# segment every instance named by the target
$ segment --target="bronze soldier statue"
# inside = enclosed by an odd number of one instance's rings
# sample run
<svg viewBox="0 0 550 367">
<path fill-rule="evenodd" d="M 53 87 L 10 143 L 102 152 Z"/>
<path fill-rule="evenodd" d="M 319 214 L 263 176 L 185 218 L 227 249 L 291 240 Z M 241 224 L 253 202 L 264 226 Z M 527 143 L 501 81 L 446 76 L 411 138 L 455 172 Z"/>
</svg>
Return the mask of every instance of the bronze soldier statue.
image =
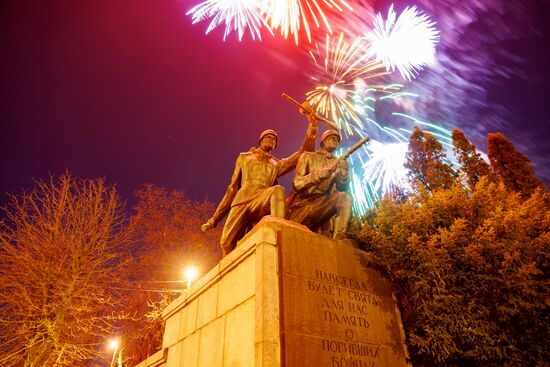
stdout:
<svg viewBox="0 0 550 367">
<path fill-rule="evenodd" d="M 337 239 L 344 238 L 351 215 L 352 205 L 352 196 L 348 193 L 349 179 L 348 165 L 345 159 L 337 159 L 333 154 L 341 139 L 339 133 L 334 130 L 328 130 L 320 138 L 321 149 L 315 152 L 304 152 L 298 162 L 293 183 L 293 191 L 289 198 L 289 219 L 305 225 L 312 230 Z"/>
<path fill-rule="evenodd" d="M 317 132 L 317 121 L 313 113 L 304 110 L 310 123 L 302 147 L 287 158 L 279 160 L 271 154 L 278 142 L 278 136 L 274 130 L 266 130 L 259 136 L 259 147 L 240 154 L 237 159 L 233 175 L 231 181 L 223 198 L 219 204 L 214 214 L 201 228 L 203 232 L 215 227 L 217 223 L 227 215 L 227 219 L 223 228 L 220 243 L 224 256 L 233 250 L 238 242 L 263 216 L 268 215 L 285 218 L 287 213 L 284 187 L 277 184 L 277 178 L 287 173 L 295 168 L 301 154 L 305 151 L 313 151 Z"/>
</svg>

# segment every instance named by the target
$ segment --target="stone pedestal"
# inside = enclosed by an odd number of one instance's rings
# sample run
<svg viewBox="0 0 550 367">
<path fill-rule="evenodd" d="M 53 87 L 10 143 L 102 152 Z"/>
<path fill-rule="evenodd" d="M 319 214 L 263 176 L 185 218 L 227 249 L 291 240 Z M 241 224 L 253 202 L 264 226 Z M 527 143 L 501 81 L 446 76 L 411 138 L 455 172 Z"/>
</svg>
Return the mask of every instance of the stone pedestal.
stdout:
<svg viewBox="0 0 550 367">
<path fill-rule="evenodd" d="M 376 366 L 384 367 L 407 366 L 400 317 L 394 303 L 388 282 L 372 269 L 365 267 L 364 253 L 341 241 L 334 241 L 313 233 L 303 226 L 281 219 L 265 217 L 239 244 L 235 250 L 192 286 L 189 292 L 168 306 L 163 315 L 166 321 L 163 348 L 167 349 L 166 366 L 233 367 L 258 366 L 316 366 L 349 367 Z"/>
</svg>

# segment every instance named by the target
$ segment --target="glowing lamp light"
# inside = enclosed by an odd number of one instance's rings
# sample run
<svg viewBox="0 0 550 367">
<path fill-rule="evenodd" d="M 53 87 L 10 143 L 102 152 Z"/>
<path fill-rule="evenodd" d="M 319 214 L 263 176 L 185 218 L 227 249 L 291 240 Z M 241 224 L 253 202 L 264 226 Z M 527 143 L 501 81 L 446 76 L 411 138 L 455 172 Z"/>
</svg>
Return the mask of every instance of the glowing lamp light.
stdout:
<svg viewBox="0 0 550 367">
<path fill-rule="evenodd" d="M 198 274 L 198 272 L 196 268 L 194 267 L 189 267 L 185 269 L 184 274 L 184 281 L 186 282 L 187 288 L 186 290 L 188 291 L 190 289 L 192 281 L 197 278 Z"/>
<path fill-rule="evenodd" d="M 113 356 L 110 365 L 110 367 L 114 367 L 115 363 L 115 359 L 117 354 L 117 351 L 119 351 L 119 359 L 120 357 L 120 352 L 118 348 L 119 346 L 118 340 L 114 339 L 110 341 L 109 345 L 112 350 L 113 348 Z"/>
<path fill-rule="evenodd" d="M 195 279 L 197 277 L 198 273 L 197 269 L 193 267 L 188 267 L 184 272 L 185 279 L 190 281 Z"/>
</svg>

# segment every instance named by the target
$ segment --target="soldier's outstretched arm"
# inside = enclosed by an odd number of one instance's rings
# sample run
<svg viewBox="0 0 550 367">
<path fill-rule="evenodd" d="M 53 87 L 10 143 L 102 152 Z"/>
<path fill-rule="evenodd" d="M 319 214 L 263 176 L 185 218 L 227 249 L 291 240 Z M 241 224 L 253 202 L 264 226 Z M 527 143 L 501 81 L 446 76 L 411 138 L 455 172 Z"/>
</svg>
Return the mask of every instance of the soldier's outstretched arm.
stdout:
<svg viewBox="0 0 550 367">
<path fill-rule="evenodd" d="M 201 226 L 201 230 L 205 232 L 215 227 L 219 221 L 225 217 L 229 211 L 232 203 L 237 193 L 240 188 L 242 173 L 241 164 L 241 158 L 240 155 L 237 159 L 234 171 L 229 185 L 224 196 L 220 202 L 213 216 L 205 223 Z"/>
<path fill-rule="evenodd" d="M 312 114 L 307 114 L 307 116 L 309 123 L 304 140 L 302 147 L 297 151 L 290 156 L 280 161 L 277 176 L 283 175 L 287 173 L 296 167 L 298 160 L 304 151 L 314 151 L 315 143 L 317 136 L 318 126 L 318 122 Z"/>
<path fill-rule="evenodd" d="M 304 151 L 310 151 L 310 152 L 315 150 L 315 142 L 317 137 L 318 127 L 318 121 L 313 114 L 314 113 L 310 113 L 305 115 L 309 122 L 307 131 L 303 142 L 302 149 Z"/>
</svg>

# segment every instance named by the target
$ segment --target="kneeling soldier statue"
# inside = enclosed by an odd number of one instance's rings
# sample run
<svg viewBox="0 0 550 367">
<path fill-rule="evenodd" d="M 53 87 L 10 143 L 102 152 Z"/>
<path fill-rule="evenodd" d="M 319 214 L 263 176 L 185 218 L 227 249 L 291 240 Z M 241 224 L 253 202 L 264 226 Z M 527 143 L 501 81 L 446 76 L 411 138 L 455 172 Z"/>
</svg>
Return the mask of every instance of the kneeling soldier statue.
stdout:
<svg viewBox="0 0 550 367">
<path fill-rule="evenodd" d="M 287 173 L 295 168 L 298 160 L 304 150 L 313 150 L 317 132 L 317 121 L 312 113 L 308 113 L 307 117 L 310 122 L 303 145 L 299 150 L 287 158 L 280 160 L 271 155 L 278 142 L 278 136 L 274 130 L 267 130 L 261 133 L 259 140 L 259 147 L 243 153 L 238 156 L 232 178 L 225 194 L 213 216 L 206 223 L 201 226 L 203 232 L 212 228 L 227 215 L 227 219 L 223 228 L 220 243 L 224 256 L 233 250 L 238 242 L 263 216 L 268 215 L 285 218 L 287 211 L 284 188 L 277 184 L 277 178 Z"/>
<path fill-rule="evenodd" d="M 289 198 L 289 219 L 302 224 L 312 230 L 336 239 L 344 238 L 351 215 L 352 205 L 352 198 L 348 192 L 349 180 L 348 163 L 343 159 L 338 159 L 333 154 L 341 139 L 339 133 L 334 130 L 328 130 L 320 138 L 321 149 L 315 152 L 304 152 L 298 162 L 293 181 L 293 191 Z"/>
</svg>

